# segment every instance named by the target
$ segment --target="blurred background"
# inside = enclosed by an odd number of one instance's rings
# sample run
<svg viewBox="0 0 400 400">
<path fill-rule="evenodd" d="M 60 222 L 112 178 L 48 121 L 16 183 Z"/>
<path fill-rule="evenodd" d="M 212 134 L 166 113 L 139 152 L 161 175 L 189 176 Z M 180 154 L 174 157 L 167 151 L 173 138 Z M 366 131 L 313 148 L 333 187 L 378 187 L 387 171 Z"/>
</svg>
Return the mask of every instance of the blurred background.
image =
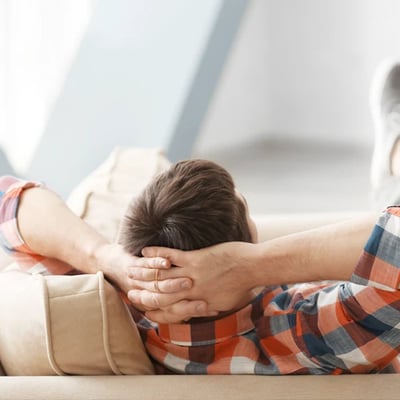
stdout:
<svg viewBox="0 0 400 400">
<path fill-rule="evenodd" d="M 368 106 L 368 91 L 373 72 L 383 58 L 399 56 L 400 23 L 400 2 L 394 0 L 95 0 L 0 0 L 0 174 L 10 173 L 44 181 L 64 196 L 84 177 L 103 161 L 115 145 L 163 148 L 172 161 L 192 157 L 212 159 L 229 169 L 254 213 L 318 212 L 329 211 L 361 211 L 369 208 L 369 168 L 373 139 L 373 131 Z"/>
</svg>

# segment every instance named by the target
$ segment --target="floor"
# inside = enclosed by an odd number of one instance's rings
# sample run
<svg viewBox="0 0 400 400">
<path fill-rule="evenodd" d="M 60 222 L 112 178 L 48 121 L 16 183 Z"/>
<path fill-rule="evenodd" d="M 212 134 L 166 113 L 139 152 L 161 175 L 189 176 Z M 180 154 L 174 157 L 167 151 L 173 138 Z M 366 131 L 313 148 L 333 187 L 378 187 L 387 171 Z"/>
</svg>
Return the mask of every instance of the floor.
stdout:
<svg viewBox="0 0 400 400">
<path fill-rule="evenodd" d="M 294 212 L 298 213 L 344 211 L 364 211 L 370 209 L 369 188 L 369 169 L 371 154 L 371 147 L 357 147 L 344 144 L 308 143 L 304 141 L 295 142 L 290 141 L 266 140 L 234 148 L 209 151 L 195 156 L 211 159 L 221 164 L 231 172 L 238 188 L 246 197 L 252 213 L 283 213 Z"/>
</svg>

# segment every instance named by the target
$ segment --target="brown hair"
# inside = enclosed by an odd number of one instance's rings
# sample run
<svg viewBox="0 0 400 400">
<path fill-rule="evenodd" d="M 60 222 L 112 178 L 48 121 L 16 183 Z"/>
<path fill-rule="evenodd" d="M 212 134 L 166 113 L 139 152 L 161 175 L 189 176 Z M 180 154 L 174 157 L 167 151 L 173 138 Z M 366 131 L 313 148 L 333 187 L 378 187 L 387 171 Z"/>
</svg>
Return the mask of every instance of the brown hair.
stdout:
<svg viewBox="0 0 400 400">
<path fill-rule="evenodd" d="M 119 241 L 129 253 L 140 256 L 142 248 L 149 246 L 163 246 L 176 248 L 184 250 L 192 250 L 228 241 L 242 241 L 251 242 L 251 235 L 243 202 L 237 197 L 231 175 L 222 167 L 210 161 L 202 160 L 189 160 L 179 162 L 173 165 L 166 171 L 155 177 L 139 196 L 131 202 L 125 215 L 121 228 Z"/>
</svg>

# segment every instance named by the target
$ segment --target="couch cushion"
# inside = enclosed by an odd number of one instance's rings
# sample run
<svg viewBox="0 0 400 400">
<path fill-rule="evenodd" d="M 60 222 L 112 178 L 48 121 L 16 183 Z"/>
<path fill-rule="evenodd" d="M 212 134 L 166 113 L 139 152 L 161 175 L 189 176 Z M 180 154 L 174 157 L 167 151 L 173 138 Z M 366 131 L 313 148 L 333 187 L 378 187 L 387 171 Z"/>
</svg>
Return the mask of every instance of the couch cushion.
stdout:
<svg viewBox="0 0 400 400">
<path fill-rule="evenodd" d="M 145 351 L 136 327 L 125 305 L 116 291 L 104 278 L 102 274 L 69 276 L 43 276 L 39 274 L 32 275 L 18 271 L 0 272 L 0 324 L 4 328 L 0 330 L 0 353 L 1 363 L 7 375 L 60 375 L 69 374 L 92 375 L 127 374 L 153 374 L 153 367 Z"/>
</svg>

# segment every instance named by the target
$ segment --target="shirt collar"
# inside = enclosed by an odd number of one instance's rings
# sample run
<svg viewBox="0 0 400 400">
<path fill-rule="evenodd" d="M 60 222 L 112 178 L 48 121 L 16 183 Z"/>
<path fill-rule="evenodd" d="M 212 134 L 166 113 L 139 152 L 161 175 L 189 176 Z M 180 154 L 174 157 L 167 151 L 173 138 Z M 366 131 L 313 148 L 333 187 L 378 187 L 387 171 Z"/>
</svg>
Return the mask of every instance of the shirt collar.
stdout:
<svg viewBox="0 0 400 400">
<path fill-rule="evenodd" d="M 181 324 L 158 324 L 159 336 L 164 342 L 182 346 L 202 346 L 215 344 L 226 340 L 233 337 L 242 335 L 254 329 L 254 318 L 260 316 L 257 314 L 262 314 L 262 307 L 257 307 L 262 301 L 265 291 L 264 290 L 250 303 L 243 308 L 222 318 L 211 321 L 199 322 L 192 322 Z"/>
</svg>

